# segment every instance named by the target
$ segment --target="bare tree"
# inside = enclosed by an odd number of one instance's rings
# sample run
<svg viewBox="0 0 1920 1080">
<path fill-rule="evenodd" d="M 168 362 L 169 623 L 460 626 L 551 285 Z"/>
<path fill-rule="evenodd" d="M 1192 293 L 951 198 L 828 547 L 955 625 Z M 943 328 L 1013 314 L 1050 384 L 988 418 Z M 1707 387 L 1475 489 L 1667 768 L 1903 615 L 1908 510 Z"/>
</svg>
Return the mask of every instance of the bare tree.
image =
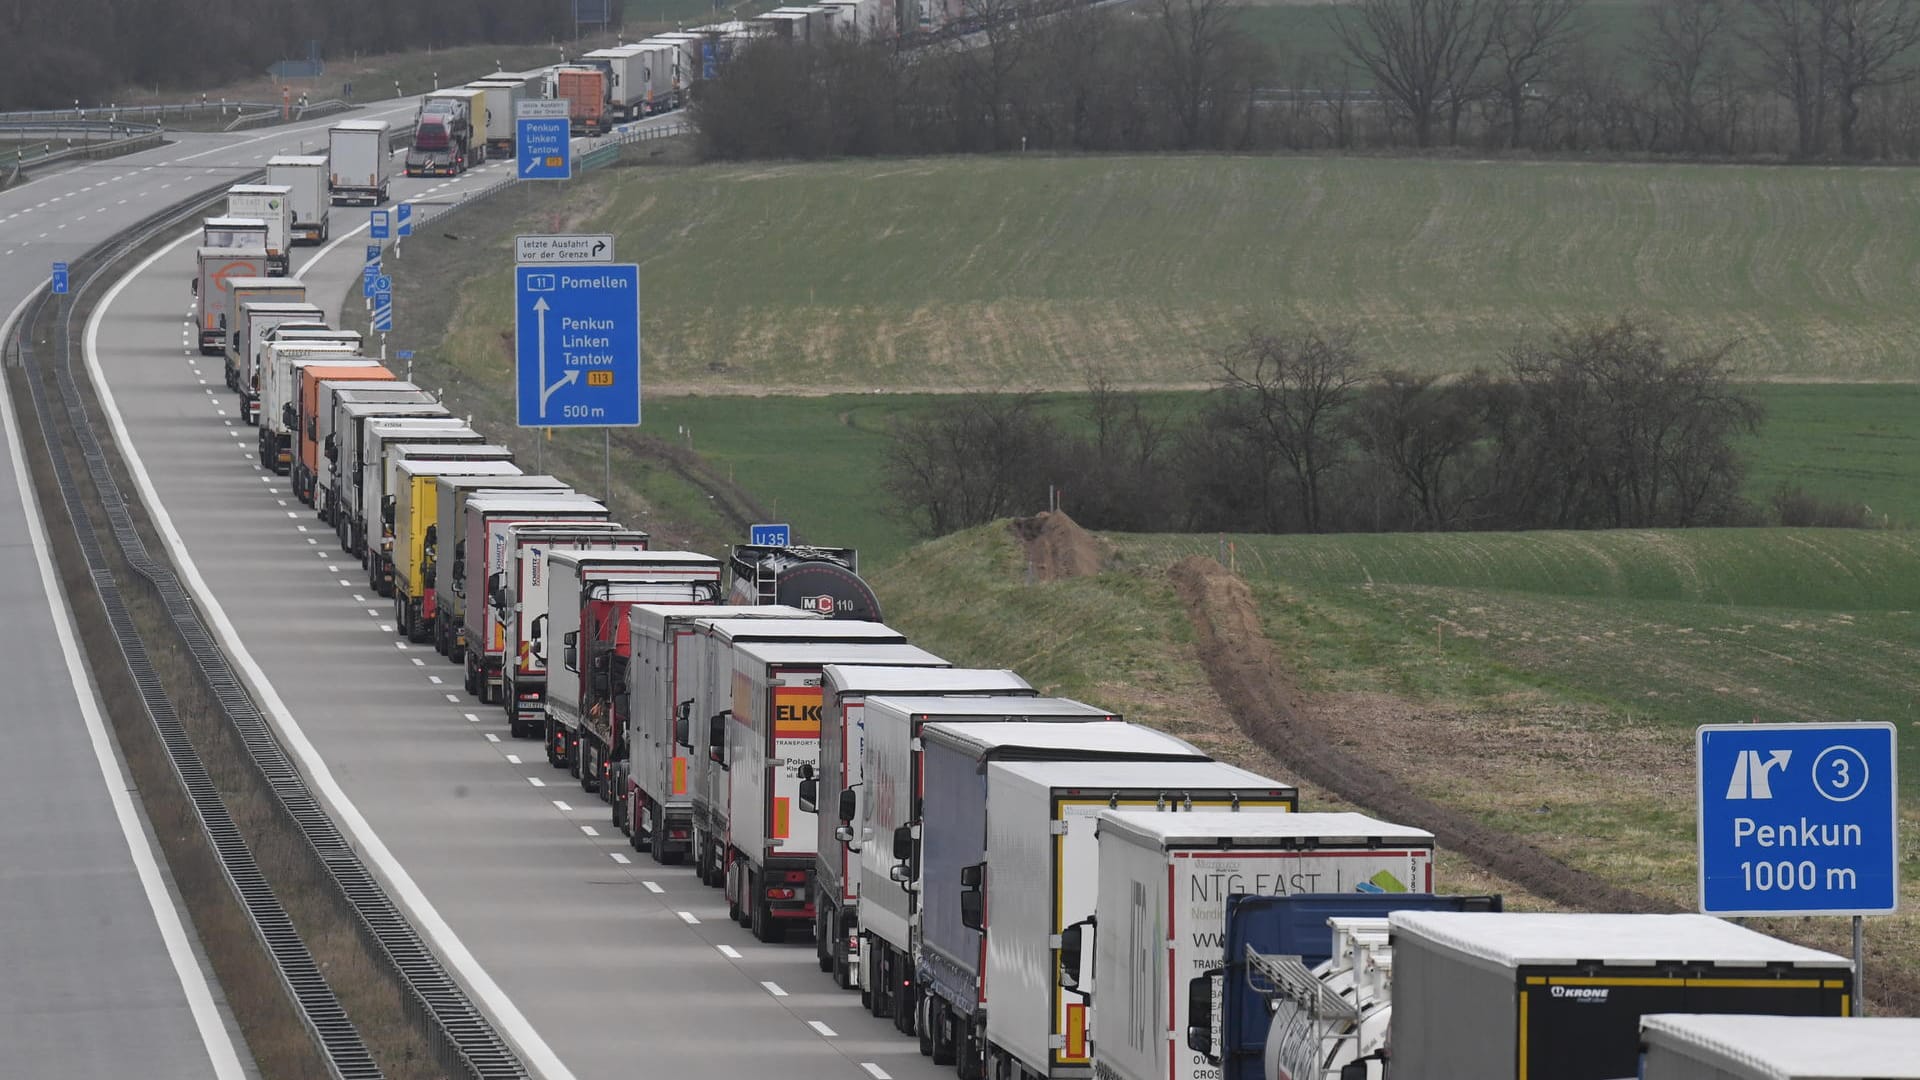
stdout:
<svg viewBox="0 0 1920 1080">
<path fill-rule="evenodd" d="M 1401 371 L 1386 371 L 1358 395 L 1352 417 L 1356 445 L 1391 477 L 1412 514 L 1411 524 L 1417 530 L 1443 530 L 1458 527 L 1473 497 L 1469 475 L 1476 465 L 1473 450 L 1485 433 L 1477 409 L 1488 380 L 1482 372 L 1459 382 L 1442 384 L 1433 376 L 1420 376 Z"/>
<path fill-rule="evenodd" d="M 1579 17 L 1585 0 L 1496 0 L 1490 19 L 1489 60 L 1508 119 L 1510 147 L 1523 146 L 1523 125 L 1530 86 L 1556 68 L 1568 49 L 1578 44 L 1587 32 Z"/>
<path fill-rule="evenodd" d="M 1691 151 L 1704 149 L 1706 127 L 1701 98 L 1707 86 L 1728 67 L 1727 40 L 1732 21 L 1731 0 L 1657 0 L 1651 7 L 1651 22 L 1644 27 L 1639 42 L 1653 81 L 1680 125 L 1679 147 Z"/>
<path fill-rule="evenodd" d="M 1201 144 L 1202 128 L 1210 106 L 1219 106 L 1217 90 L 1223 80 L 1221 67 L 1238 35 L 1233 23 L 1235 0 L 1156 0 L 1154 14 L 1164 54 L 1164 73 L 1169 92 L 1169 104 L 1178 133 L 1177 144 L 1185 150 Z"/>
<path fill-rule="evenodd" d="M 886 488 L 903 510 L 927 535 L 936 536 L 993 521 L 1029 504 L 1042 484 L 1055 434 L 1050 423 L 1038 412 L 1033 395 L 978 394 L 957 398 L 934 413 L 906 417 L 892 423 L 884 470 Z"/>
<path fill-rule="evenodd" d="M 1341 461 L 1347 444 L 1343 414 L 1361 380 L 1359 355 L 1351 331 L 1339 330 L 1325 336 L 1311 330 L 1281 337 L 1255 329 L 1241 344 L 1229 350 L 1221 362 L 1222 388 L 1230 395 L 1244 399 L 1265 440 L 1294 476 L 1306 531 L 1319 531 L 1322 519 L 1321 478 Z"/>
<path fill-rule="evenodd" d="M 1832 90 L 1830 63 L 1837 8 L 1844 0 L 1746 0 L 1755 17 L 1746 37 L 1760 58 L 1761 74 L 1769 88 L 1789 102 L 1796 117 L 1796 154 L 1802 158 L 1816 156 L 1824 145 L 1826 113 Z"/>
<path fill-rule="evenodd" d="M 1916 75 L 1908 54 L 1920 41 L 1920 6 L 1908 0 L 1831 0 L 1831 29 L 1826 39 L 1832 91 L 1839 115 L 1838 122 L 1842 153 L 1850 157 L 1858 154 L 1857 134 L 1861 94 L 1876 87 L 1906 81 Z"/>
<path fill-rule="evenodd" d="M 1335 29 L 1350 58 L 1370 72 L 1381 89 L 1408 113 L 1418 147 L 1431 147 L 1433 125 L 1444 108 L 1449 119 L 1449 138 L 1457 138 L 1458 121 L 1490 44 L 1491 9 L 1496 0 L 1365 0 L 1335 16 Z"/>
</svg>

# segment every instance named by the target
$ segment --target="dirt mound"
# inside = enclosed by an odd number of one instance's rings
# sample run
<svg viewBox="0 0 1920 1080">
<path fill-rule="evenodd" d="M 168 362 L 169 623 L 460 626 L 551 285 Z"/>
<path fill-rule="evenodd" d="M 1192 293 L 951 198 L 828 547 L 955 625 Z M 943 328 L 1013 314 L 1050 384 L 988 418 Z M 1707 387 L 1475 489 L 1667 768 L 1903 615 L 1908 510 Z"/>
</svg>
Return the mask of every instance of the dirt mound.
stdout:
<svg viewBox="0 0 1920 1080">
<path fill-rule="evenodd" d="M 1578 909 L 1624 911 L 1670 910 L 1670 906 L 1566 865 L 1511 834 L 1482 825 L 1468 815 L 1412 793 L 1389 772 L 1340 747 L 1342 732 L 1329 729 L 1326 718 L 1304 697 L 1262 629 L 1258 610 L 1245 583 L 1212 559 L 1192 555 L 1167 569 L 1195 629 L 1197 650 L 1212 685 L 1244 731 L 1300 776 L 1388 819 L 1430 829 L 1442 846 L 1452 848 L 1486 869 L 1549 899 Z"/>
<path fill-rule="evenodd" d="M 1010 524 L 1011 531 L 1024 545 L 1034 580 L 1050 581 L 1098 574 L 1104 567 L 1107 557 L 1107 545 L 1082 528 L 1063 512 L 1044 511 L 1031 517 L 1014 519 Z"/>
</svg>

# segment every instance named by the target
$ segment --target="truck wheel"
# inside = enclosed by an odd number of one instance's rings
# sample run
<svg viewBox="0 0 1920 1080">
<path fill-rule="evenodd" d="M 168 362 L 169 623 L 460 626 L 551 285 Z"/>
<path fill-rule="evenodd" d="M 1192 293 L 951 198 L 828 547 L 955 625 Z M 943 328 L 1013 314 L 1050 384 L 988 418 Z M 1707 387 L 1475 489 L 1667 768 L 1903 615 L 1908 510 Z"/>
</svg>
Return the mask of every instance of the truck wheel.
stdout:
<svg viewBox="0 0 1920 1080">
<path fill-rule="evenodd" d="M 955 1026 L 962 1028 L 958 1040 L 955 1065 L 957 1075 L 963 1080 L 985 1080 L 985 1049 L 983 1035 L 972 1018 L 962 1021 L 957 1015 L 954 1019 Z"/>
<path fill-rule="evenodd" d="M 835 933 L 830 949 L 832 960 L 832 974 L 835 985 L 844 990 L 855 989 L 851 960 L 848 954 L 846 935 L 843 930 Z"/>
<path fill-rule="evenodd" d="M 912 968 L 907 957 L 901 956 L 896 966 L 896 978 L 892 991 L 894 995 L 892 1014 L 893 1025 L 898 1032 L 910 1036 L 915 1034 L 914 1024 L 915 1010 L 919 999 L 928 992 L 912 980 Z"/>
<path fill-rule="evenodd" d="M 579 740 L 569 739 L 568 734 L 564 728 L 559 731 L 560 750 L 571 777 L 577 779 L 581 777 L 580 749 Z"/>
<path fill-rule="evenodd" d="M 771 911 L 770 902 L 764 895 L 764 882 L 749 871 L 746 878 L 749 884 L 748 898 L 750 905 L 750 929 L 755 939 L 765 943 L 776 944 L 784 942 L 786 936 L 784 924 L 775 919 Z"/>
<path fill-rule="evenodd" d="M 923 1057 L 932 1057 L 935 1064 L 951 1064 L 951 1061 L 943 1061 L 937 1056 L 935 1032 L 936 1025 L 942 1023 L 944 1010 L 939 1006 L 939 1000 L 931 995 L 923 995 L 916 1011 L 916 1033 L 918 1050 Z"/>
<path fill-rule="evenodd" d="M 740 902 L 741 889 L 737 887 L 738 866 L 727 866 L 721 872 L 723 887 L 728 904 L 728 918 L 737 924 L 743 924 Z"/>
<path fill-rule="evenodd" d="M 825 903 L 816 903 L 816 912 L 814 926 L 814 934 L 816 941 L 816 959 L 820 972 L 830 972 L 833 968 L 833 958 L 831 952 L 832 937 L 829 931 L 833 919 L 829 913 L 830 909 Z"/>
<path fill-rule="evenodd" d="M 583 792 L 591 793 L 597 790 L 598 785 L 596 775 L 595 748 L 591 741 L 583 737 L 579 743 L 579 751 L 576 756 L 579 760 L 574 763 L 573 772 L 578 779 Z"/>
</svg>

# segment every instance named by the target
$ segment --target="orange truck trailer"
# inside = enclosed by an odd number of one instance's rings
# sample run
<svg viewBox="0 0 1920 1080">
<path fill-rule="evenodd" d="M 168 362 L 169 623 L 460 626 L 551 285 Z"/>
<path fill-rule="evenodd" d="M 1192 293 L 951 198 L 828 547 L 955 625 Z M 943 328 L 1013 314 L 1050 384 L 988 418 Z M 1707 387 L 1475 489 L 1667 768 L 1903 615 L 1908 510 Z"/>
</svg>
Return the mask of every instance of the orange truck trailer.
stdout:
<svg viewBox="0 0 1920 1080">
<path fill-rule="evenodd" d="M 377 361 L 365 360 L 326 365 L 310 365 L 300 369 L 300 386 L 296 401 L 294 441 L 297 445 L 293 468 L 294 492 L 303 503 L 311 506 L 319 458 L 319 449 L 316 417 L 320 382 L 329 379 L 352 379 L 358 381 L 382 381 L 395 379 L 394 374 Z"/>
<path fill-rule="evenodd" d="M 605 135 L 612 127 L 612 118 L 609 102 L 609 72 L 596 67 L 562 68 L 557 73 L 557 97 L 569 101 L 570 132 L 574 135 Z"/>
</svg>

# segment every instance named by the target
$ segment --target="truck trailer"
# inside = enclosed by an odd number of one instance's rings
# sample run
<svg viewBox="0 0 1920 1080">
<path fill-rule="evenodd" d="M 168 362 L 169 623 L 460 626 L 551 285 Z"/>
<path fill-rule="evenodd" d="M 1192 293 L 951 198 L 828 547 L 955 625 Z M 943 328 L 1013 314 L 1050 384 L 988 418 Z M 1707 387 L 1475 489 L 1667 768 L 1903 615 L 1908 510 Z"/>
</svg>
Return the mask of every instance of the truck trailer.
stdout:
<svg viewBox="0 0 1920 1080">
<path fill-rule="evenodd" d="M 1093 934 L 1092 1055 L 1096 1073 L 1117 1080 L 1199 1080 L 1220 1075 L 1212 1061 L 1189 1047 L 1189 1027 L 1211 1022 L 1212 997 L 1198 1011 L 1189 981 L 1222 965 L 1227 898 L 1234 893 L 1432 892 L 1433 834 L 1353 813 L 1235 814 L 1216 811 L 1169 814 L 1109 810 L 1098 817 L 1098 885 L 1096 905 L 1103 917 Z M 1059 975 L 1064 987 L 1085 989 L 1071 962 L 1084 947 L 1082 941 L 1065 940 Z"/>
<path fill-rule="evenodd" d="M 404 479 L 400 466 L 411 463 L 417 466 L 447 465 L 456 473 L 462 465 L 470 468 L 512 466 L 512 452 L 507 447 L 459 439 L 445 430 L 428 433 L 421 442 L 407 441 L 413 437 L 402 431 L 383 442 L 379 461 L 366 471 L 357 512 L 365 515 L 363 541 L 369 586 L 384 596 L 392 596 L 395 589 L 395 563 L 397 492 Z M 429 626 L 423 623 L 413 629 L 424 642 Z"/>
<path fill-rule="evenodd" d="M 690 605 L 631 604 L 623 612 L 630 652 L 624 719 L 627 729 L 624 798 L 616 801 L 614 815 L 636 851 L 647 851 L 660 864 L 678 864 L 693 845 L 691 782 L 699 770 L 690 752 L 694 741 L 691 731 L 707 643 L 697 620 L 820 619 L 815 615 L 784 606 Z M 616 725 L 623 719 L 616 701 Z"/>
<path fill-rule="evenodd" d="M 1639 1080 L 1920 1080 L 1920 1019 L 1901 1017 L 1851 1018 L 1681 1014 L 1643 1015 L 1639 1026 L 1643 1051 Z"/>
<path fill-rule="evenodd" d="M 264 248 L 220 248 L 203 246 L 196 251 L 196 274 L 190 289 L 197 300 L 198 344 L 201 355 L 223 355 L 230 335 L 236 328 L 237 309 L 232 306 L 230 285 L 233 281 L 259 279 L 267 277 L 267 254 Z"/>
<path fill-rule="evenodd" d="M 548 681 L 549 577 L 551 555 L 564 550 L 645 551 L 649 541 L 648 534 L 608 521 L 531 523 L 506 528 L 506 550 L 497 582 L 489 581 L 489 601 L 503 644 L 503 702 L 517 736 L 524 732 L 546 740 L 549 764 L 562 768 L 567 764 L 548 735 L 545 705 Z"/>
<path fill-rule="evenodd" d="M 429 538 L 433 548 L 431 573 L 425 575 L 427 585 L 435 589 L 433 637 L 437 651 L 458 665 L 465 661 L 464 612 L 465 597 L 464 566 L 466 512 L 468 499 L 482 492 L 507 496 L 517 493 L 573 494 L 570 486 L 548 474 L 495 477 L 485 482 L 454 476 L 440 476 L 434 482 L 435 518 Z"/>
<path fill-rule="evenodd" d="M 416 122 L 413 140 L 404 162 L 405 175 L 409 177 L 458 176 L 486 159 L 485 122 L 486 94 L 485 90 L 463 87 L 435 92 L 423 100 Z"/>
<path fill-rule="evenodd" d="M 283 277 L 290 274 L 290 246 L 294 225 L 294 213 L 291 201 L 292 190 L 290 186 L 267 183 L 234 185 L 227 190 L 227 215 L 231 217 L 261 219 L 267 226 L 265 246 L 268 254 L 268 276 Z"/>
<path fill-rule="evenodd" d="M 512 159 L 516 151 L 516 135 L 515 128 L 517 103 L 527 96 L 526 83 L 520 79 L 490 78 L 469 82 L 468 88 L 482 91 L 484 95 L 483 111 L 477 115 L 473 125 L 484 137 L 489 157 Z"/>
<path fill-rule="evenodd" d="M 395 380 L 395 376 L 378 361 L 365 357 L 322 364 L 301 365 L 292 373 L 299 381 L 294 400 L 293 447 L 293 488 L 296 498 L 306 505 L 314 507 L 319 468 L 325 463 L 321 459 L 318 410 L 321 383 L 330 380 L 366 382 Z"/>
<path fill-rule="evenodd" d="M 391 126 L 386 120 L 346 120 L 329 128 L 329 194 L 333 205 L 353 204 L 380 205 L 388 200 L 391 159 L 390 150 Z"/>
<path fill-rule="evenodd" d="M 1029 683 L 1010 670 L 873 667 L 834 664 L 822 669 L 822 715 L 819 759 L 812 775 L 801 783 L 801 804 L 816 813 L 818 832 L 814 889 L 816 953 L 822 971 L 830 972 L 841 989 L 856 988 L 859 952 L 858 893 L 858 844 L 851 830 L 860 819 L 859 800 L 863 789 L 864 709 L 867 698 L 880 695 L 895 698 L 976 696 L 1021 697 L 1035 694 Z M 823 793 L 828 797 L 824 808 L 814 807 Z"/>
<path fill-rule="evenodd" d="M 303 426 L 302 441 L 316 443 L 319 451 L 313 487 L 332 486 L 339 468 L 340 438 L 338 432 L 350 423 L 344 412 L 347 406 L 365 404 L 438 404 L 434 394 L 409 381 L 370 375 L 364 379 L 353 376 L 322 379 L 316 382 L 311 406 L 303 401 L 300 410 Z M 321 502 L 315 501 L 317 514 L 332 525 L 334 518 Z M 312 423 L 304 422 L 309 415 Z"/>
<path fill-rule="evenodd" d="M 682 604 L 692 609 L 712 608 L 720 598 L 722 569 L 718 558 L 687 551 L 576 549 L 552 552 L 547 565 L 547 625 L 544 641 L 560 643 L 560 665 L 547 658 L 546 718 L 549 754 L 557 754 L 585 791 L 608 797 L 613 762 L 627 758 L 625 716 L 633 645 L 625 614 L 635 603 Z"/>
<path fill-rule="evenodd" d="M 1641 1017 L 1654 1012 L 1723 1013 L 1838 1017 L 1851 1015 L 1854 990 L 1851 962 L 1840 956 L 1791 944 L 1717 918 L 1695 914 L 1613 914 L 1396 912 L 1389 917 L 1394 963 L 1390 1066 L 1393 1080 L 1451 1080 L 1468 1076 L 1493 1080 L 1612 1080 L 1638 1073 Z"/>
<path fill-rule="evenodd" d="M 466 499 L 457 588 L 463 595 L 462 612 L 464 639 L 462 651 L 466 690 L 485 704 L 501 703 L 502 669 L 506 646 L 503 630 L 494 613 L 495 602 L 504 597 L 503 572 L 507 566 L 512 527 L 522 523 L 549 522 L 558 525 L 574 522 L 609 522 L 608 510 L 598 500 L 571 492 L 514 492 L 497 495 L 474 495 Z M 541 717 L 536 713 L 523 717 L 509 704 L 507 716 L 515 733 L 523 737 L 538 733 Z"/>
<path fill-rule="evenodd" d="M 290 473 L 294 456 L 293 435 L 295 431 L 299 382 L 299 369 L 309 364 L 331 360 L 377 362 L 360 356 L 358 344 L 343 340 L 312 340 L 301 334 L 283 338 L 279 327 L 271 329 L 260 357 L 261 397 L 258 445 L 262 467 L 283 475 Z"/>
<path fill-rule="evenodd" d="M 446 453 L 419 455 L 470 460 L 511 460 L 511 451 L 490 444 L 462 418 L 435 414 L 426 416 L 402 416 L 364 420 L 359 426 L 357 444 L 341 433 L 339 476 L 340 509 L 334 524 L 343 549 L 371 567 L 382 535 L 382 510 L 393 474 L 393 450 L 404 443 L 422 448 L 430 444 L 446 444 Z"/>
<path fill-rule="evenodd" d="M 321 308 L 304 300 L 304 290 L 298 279 L 268 279 L 281 288 L 263 293 L 243 287 L 236 299 L 239 318 L 225 364 L 232 389 L 236 392 L 243 421 L 250 425 L 257 423 L 260 383 L 259 357 L 272 329 L 285 324 L 297 329 L 328 330 Z"/>
<path fill-rule="evenodd" d="M 330 209 L 328 159 L 325 155 L 277 155 L 268 159 L 266 183 L 286 186 L 289 190 L 288 200 L 292 213 L 292 229 L 290 244 L 322 244 L 330 237 Z"/>
<path fill-rule="evenodd" d="M 268 223 L 259 217 L 235 217 L 222 215 L 203 219 L 201 247 L 224 249 L 266 249 Z"/>
<path fill-rule="evenodd" d="M 395 606 L 396 632 L 411 642 L 425 642 L 431 638 L 437 609 L 434 583 L 437 536 L 437 484 L 456 477 L 478 483 L 522 476 L 522 471 L 509 460 L 458 461 L 409 459 L 398 461 L 389 529 L 392 590 Z"/>
<path fill-rule="evenodd" d="M 248 337 L 244 307 L 250 303 L 304 303 L 306 298 L 305 285 L 297 279 L 260 276 L 231 278 L 226 281 L 227 293 L 224 303 L 227 319 L 222 344 L 224 377 L 228 389 L 239 392 L 250 383 Z"/>
<path fill-rule="evenodd" d="M 880 604 L 870 588 L 859 576 L 855 549 L 795 546 L 734 545 L 729 552 L 730 602 L 738 604 L 777 604 L 798 607 L 835 618 L 882 621 Z"/>
<path fill-rule="evenodd" d="M 718 831 L 725 846 L 725 890 L 733 916 L 762 942 L 782 941 L 792 928 L 812 929 L 812 880 L 817 860 L 815 815 L 799 803 L 799 786 L 817 763 L 821 712 L 821 668 L 830 663 L 882 666 L 947 667 L 946 660 L 904 642 L 841 642 L 815 641 L 734 643 L 727 652 L 732 675 L 732 708 L 711 718 L 710 757 L 726 776 L 728 789 L 724 827 Z M 877 627 L 881 624 L 827 620 L 822 636 L 852 625 Z"/>
<path fill-rule="evenodd" d="M 612 121 L 608 103 L 610 74 L 600 67 L 563 67 L 556 72 L 556 97 L 569 101 L 570 133 L 574 136 L 599 136 L 611 131 Z"/>
<path fill-rule="evenodd" d="M 361 457 L 367 424 L 372 421 L 411 420 L 449 420 L 448 410 L 437 401 L 407 402 L 358 401 L 337 400 L 332 410 L 334 424 L 329 443 L 324 448 L 325 459 L 317 469 L 315 496 L 316 515 L 325 523 L 337 530 L 349 516 L 348 485 Z M 381 431 L 399 434 L 403 429 L 389 425 Z"/>
</svg>

